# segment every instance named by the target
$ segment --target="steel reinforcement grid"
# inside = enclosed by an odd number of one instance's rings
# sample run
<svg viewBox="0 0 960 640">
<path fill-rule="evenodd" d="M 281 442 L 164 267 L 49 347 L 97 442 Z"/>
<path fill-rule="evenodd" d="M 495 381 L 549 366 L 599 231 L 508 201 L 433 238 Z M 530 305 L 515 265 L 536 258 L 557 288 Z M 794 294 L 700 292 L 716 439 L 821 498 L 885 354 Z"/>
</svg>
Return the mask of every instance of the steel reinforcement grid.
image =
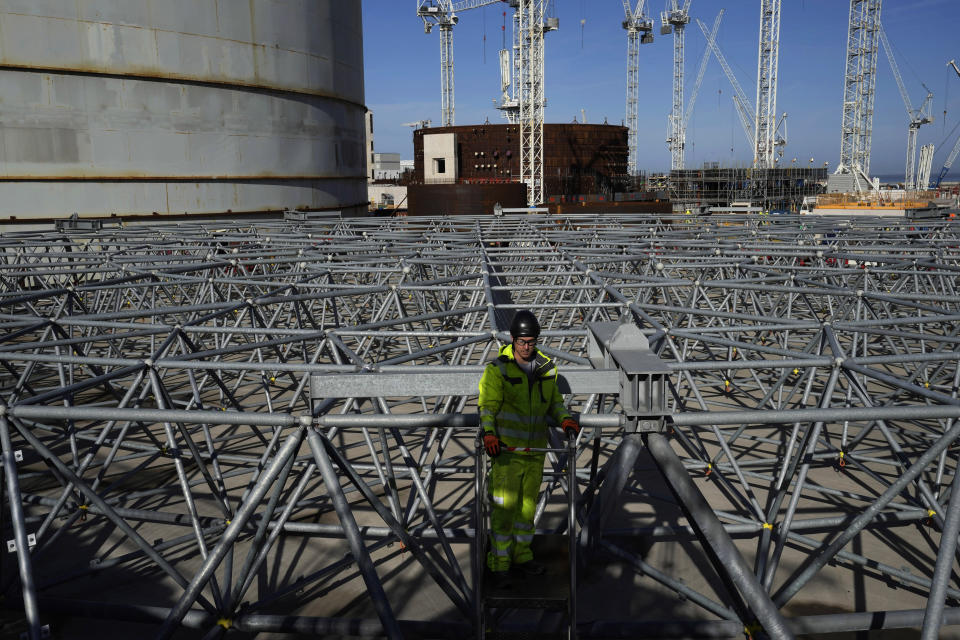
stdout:
<svg viewBox="0 0 960 640">
<path fill-rule="evenodd" d="M 691 218 L 579 215 L 188 223 L 116 227 L 87 232 L 6 232 L 0 238 L 0 442 L 2 446 L 2 631 L 33 638 L 117 635 L 169 638 L 333 636 L 463 638 L 475 634 L 477 524 L 475 517 L 477 395 L 444 380 L 475 380 L 503 343 L 514 310 L 531 308 L 544 327 L 539 346 L 571 379 L 589 374 L 588 323 L 634 322 L 669 369 L 666 430 L 652 434 L 624 434 L 617 393 L 573 392 L 565 398 L 584 426 L 577 443 L 576 487 L 567 486 L 565 456 L 548 456 L 536 523 L 539 534 L 564 533 L 566 491 L 576 491 L 581 557 L 576 634 L 581 637 L 786 637 L 887 628 L 922 628 L 923 638 L 948 637 L 960 622 L 958 455 L 960 366 L 960 227 L 954 221 L 824 220 L 782 216 Z M 501 629 L 563 630 L 549 614 L 501 611 Z M 348 386 L 341 394 L 311 398 L 311 376 Z"/>
</svg>

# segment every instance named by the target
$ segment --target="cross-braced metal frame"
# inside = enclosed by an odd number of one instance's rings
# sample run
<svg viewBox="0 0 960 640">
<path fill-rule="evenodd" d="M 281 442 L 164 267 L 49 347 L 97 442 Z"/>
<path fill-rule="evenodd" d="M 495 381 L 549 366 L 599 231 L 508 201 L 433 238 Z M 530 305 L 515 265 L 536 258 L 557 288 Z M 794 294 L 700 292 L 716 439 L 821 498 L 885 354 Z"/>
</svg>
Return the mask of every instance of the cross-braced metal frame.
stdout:
<svg viewBox="0 0 960 640">
<path fill-rule="evenodd" d="M 45 625 L 149 623 L 144 634 L 167 639 L 185 627 L 211 639 L 257 633 L 462 638 L 474 632 L 476 397 L 462 390 L 505 340 L 512 312 L 532 308 L 544 328 L 540 346 L 571 380 L 570 408 L 581 415 L 576 492 L 585 567 L 578 606 L 579 637 L 798 635 L 890 627 L 921 627 L 927 639 L 960 622 L 960 582 L 955 572 L 960 511 L 957 476 L 960 226 L 952 222 L 844 221 L 772 216 L 669 220 L 638 216 L 534 216 L 154 225 L 80 233 L 6 233 L 0 239 L 0 438 L 4 475 L 2 505 L 4 615 L 36 639 Z M 636 323 L 670 370 L 667 433 L 624 434 L 616 394 L 589 392 L 588 324 L 602 320 Z M 550 456 L 537 518 L 539 532 L 563 532 L 567 461 Z M 507 612 L 500 629 L 548 628 L 552 622 Z M 349 385 L 345 392 L 311 398 L 311 375 Z"/>
</svg>

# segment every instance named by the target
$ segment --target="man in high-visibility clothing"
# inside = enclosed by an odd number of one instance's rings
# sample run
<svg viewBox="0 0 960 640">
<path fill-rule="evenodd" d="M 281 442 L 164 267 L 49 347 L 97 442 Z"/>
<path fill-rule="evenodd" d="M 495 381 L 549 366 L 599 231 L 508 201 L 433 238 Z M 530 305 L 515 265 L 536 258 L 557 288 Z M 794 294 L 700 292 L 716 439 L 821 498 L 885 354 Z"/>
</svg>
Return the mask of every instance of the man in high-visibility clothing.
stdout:
<svg viewBox="0 0 960 640">
<path fill-rule="evenodd" d="M 508 585 L 508 571 L 512 566 L 526 575 L 544 574 L 545 568 L 534 560 L 531 548 L 534 532 L 534 515 L 541 483 L 545 453 L 531 450 L 547 448 L 547 416 L 552 417 L 569 437 L 579 433 L 579 425 L 566 409 L 557 385 L 557 370 L 553 361 L 536 348 L 540 327 L 535 315 L 526 309 L 516 313 L 510 328 L 512 343 L 501 348 L 497 358 L 486 366 L 479 385 L 479 410 L 485 450 L 491 458 L 490 485 L 492 497 L 490 550 L 487 556 L 488 567 L 493 573 L 496 587 Z"/>
</svg>

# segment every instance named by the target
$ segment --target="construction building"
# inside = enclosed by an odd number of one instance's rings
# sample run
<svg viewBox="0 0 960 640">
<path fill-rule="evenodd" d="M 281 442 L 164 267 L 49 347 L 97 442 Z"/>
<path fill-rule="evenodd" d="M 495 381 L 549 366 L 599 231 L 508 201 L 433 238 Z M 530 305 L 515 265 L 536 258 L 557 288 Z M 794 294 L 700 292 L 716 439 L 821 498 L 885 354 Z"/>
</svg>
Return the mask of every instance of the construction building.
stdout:
<svg viewBox="0 0 960 640">
<path fill-rule="evenodd" d="M 748 206 L 767 211 L 773 210 L 798 211 L 805 197 L 823 193 L 827 174 L 826 167 L 796 167 L 761 169 L 748 167 L 732 168 L 711 163 L 699 169 L 683 169 L 671 171 L 669 177 L 670 197 L 675 211 L 707 212 L 711 209 L 729 207 L 731 203 L 749 203 Z"/>
<path fill-rule="evenodd" d="M 418 129 L 414 131 L 414 179 L 409 191 L 410 215 L 490 212 L 497 201 L 505 207 L 526 207 L 526 185 L 520 182 L 519 127 L 515 124 L 485 124 Z M 631 192 L 636 181 L 627 174 L 627 128 L 614 124 L 544 124 L 544 206 L 553 207 L 590 202 L 618 202 L 617 194 Z M 621 196 L 617 205 L 621 211 L 669 212 L 664 202 L 652 205 L 648 199 L 629 206 Z"/>
</svg>

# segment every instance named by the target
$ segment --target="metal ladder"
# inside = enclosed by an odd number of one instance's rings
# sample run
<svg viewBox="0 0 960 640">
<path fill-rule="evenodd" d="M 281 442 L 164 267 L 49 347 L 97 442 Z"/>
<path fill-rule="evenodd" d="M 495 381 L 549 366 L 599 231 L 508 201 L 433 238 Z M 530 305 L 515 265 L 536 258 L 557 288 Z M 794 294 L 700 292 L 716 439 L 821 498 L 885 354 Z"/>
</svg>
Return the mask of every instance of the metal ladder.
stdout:
<svg viewBox="0 0 960 640">
<path fill-rule="evenodd" d="M 532 452 L 567 454 L 566 474 L 567 484 L 567 535 L 535 536 L 533 546 L 539 560 L 547 566 L 547 572 L 542 576 L 528 577 L 520 584 L 503 591 L 493 590 L 490 584 L 490 573 L 486 566 L 486 545 L 488 538 L 489 509 L 486 466 L 481 434 L 477 433 L 475 472 L 475 534 L 472 558 L 476 638 L 480 640 L 497 637 L 548 637 L 544 634 L 522 631 L 503 631 L 486 628 L 491 621 L 490 610 L 508 608 L 516 609 L 565 611 L 567 619 L 567 639 L 576 639 L 577 525 L 575 514 L 576 486 L 576 439 L 569 437 L 564 448 L 526 449 Z M 565 583 L 557 579 L 561 574 L 569 579 Z M 567 543 L 567 549 L 561 548 L 564 538 Z"/>
</svg>

